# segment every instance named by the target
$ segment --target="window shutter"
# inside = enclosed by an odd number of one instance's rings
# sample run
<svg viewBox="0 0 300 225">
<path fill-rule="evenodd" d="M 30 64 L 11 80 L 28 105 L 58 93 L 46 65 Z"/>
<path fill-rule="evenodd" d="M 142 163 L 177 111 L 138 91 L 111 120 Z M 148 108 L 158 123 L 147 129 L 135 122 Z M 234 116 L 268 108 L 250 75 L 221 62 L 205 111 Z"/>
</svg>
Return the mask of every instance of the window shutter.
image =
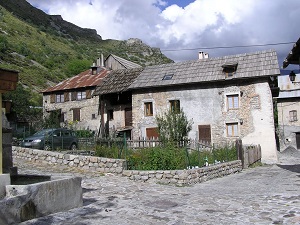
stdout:
<svg viewBox="0 0 300 225">
<path fill-rule="evenodd" d="M 78 98 L 76 98 L 77 96 L 77 92 L 72 92 L 71 95 L 71 100 L 74 101 Z"/>
<path fill-rule="evenodd" d="M 73 111 L 73 121 L 80 121 L 80 108 L 74 108 Z"/>
<path fill-rule="evenodd" d="M 90 90 L 86 90 L 86 98 L 89 99 L 92 97 L 92 91 Z"/>
<path fill-rule="evenodd" d="M 64 95 L 64 100 L 65 102 L 69 101 L 69 92 L 65 92 Z"/>
<path fill-rule="evenodd" d="M 51 94 L 50 97 L 50 103 L 55 103 L 55 94 Z"/>
<path fill-rule="evenodd" d="M 211 126 L 209 125 L 198 125 L 199 137 L 199 141 L 201 141 L 211 143 Z"/>
</svg>

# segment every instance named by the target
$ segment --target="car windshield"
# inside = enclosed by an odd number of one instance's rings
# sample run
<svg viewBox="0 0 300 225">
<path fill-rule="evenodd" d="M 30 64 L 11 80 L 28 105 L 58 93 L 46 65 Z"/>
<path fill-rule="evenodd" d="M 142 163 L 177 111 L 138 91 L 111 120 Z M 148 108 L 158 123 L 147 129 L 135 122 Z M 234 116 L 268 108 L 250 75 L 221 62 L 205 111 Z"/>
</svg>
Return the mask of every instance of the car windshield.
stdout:
<svg viewBox="0 0 300 225">
<path fill-rule="evenodd" d="M 39 136 L 50 135 L 52 133 L 53 129 L 47 129 L 43 130 L 37 132 L 32 136 Z"/>
</svg>

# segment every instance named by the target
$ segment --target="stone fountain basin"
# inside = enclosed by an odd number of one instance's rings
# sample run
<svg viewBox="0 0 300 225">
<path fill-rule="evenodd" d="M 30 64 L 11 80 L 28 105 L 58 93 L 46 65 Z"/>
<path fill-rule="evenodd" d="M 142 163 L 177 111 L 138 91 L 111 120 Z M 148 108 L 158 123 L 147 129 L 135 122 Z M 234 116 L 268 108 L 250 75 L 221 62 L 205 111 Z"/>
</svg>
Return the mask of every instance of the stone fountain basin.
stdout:
<svg viewBox="0 0 300 225">
<path fill-rule="evenodd" d="M 0 200 L 0 224 L 16 224 L 24 221 L 58 212 L 65 211 L 74 208 L 82 206 L 83 203 L 82 196 L 81 177 L 68 177 L 54 176 L 52 177 L 46 176 L 18 175 L 15 177 L 12 176 L 11 180 L 12 184 L 4 186 L 6 190 L 6 195 L 4 199 Z"/>
</svg>

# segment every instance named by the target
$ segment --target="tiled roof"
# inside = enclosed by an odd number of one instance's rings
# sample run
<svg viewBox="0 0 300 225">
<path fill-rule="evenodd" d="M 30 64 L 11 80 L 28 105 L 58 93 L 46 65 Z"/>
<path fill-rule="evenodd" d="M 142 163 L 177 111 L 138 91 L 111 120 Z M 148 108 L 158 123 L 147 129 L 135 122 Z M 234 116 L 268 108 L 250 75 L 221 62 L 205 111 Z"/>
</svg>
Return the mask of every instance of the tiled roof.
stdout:
<svg viewBox="0 0 300 225">
<path fill-rule="evenodd" d="M 113 54 L 110 54 L 106 59 L 110 56 L 111 56 L 122 65 L 125 66 L 123 67 L 127 69 L 134 68 L 141 68 L 142 66 L 133 62 L 127 60 L 117 56 Z"/>
<path fill-rule="evenodd" d="M 181 84 L 187 84 L 203 82 L 220 81 L 226 79 L 222 66 L 225 65 L 230 65 L 237 64 L 237 68 L 236 72 L 231 79 L 234 79 L 260 77 L 274 75 L 279 75 L 280 73 L 276 51 L 272 50 L 258 52 L 226 56 L 222 57 L 205 59 L 183 62 L 152 66 L 146 67 L 133 83 L 130 85 L 129 89 L 157 87 Z M 163 80 L 165 75 L 172 75 L 172 78 Z"/>
<path fill-rule="evenodd" d="M 114 70 L 112 71 L 104 78 L 102 83 L 98 86 L 97 87 L 94 93 L 94 95 L 99 95 L 103 94 L 114 93 L 123 92 L 127 90 L 128 88 L 137 77 L 143 70 L 143 68 L 134 68 L 132 69 L 126 69 Z"/>
<path fill-rule="evenodd" d="M 99 67 L 97 69 L 97 74 L 93 75 L 91 69 L 85 71 L 75 76 L 65 80 L 56 85 L 52 87 L 50 87 L 42 91 L 43 92 L 51 92 L 65 90 L 75 89 L 87 87 L 96 86 L 100 84 L 105 76 L 109 73 L 109 70 Z"/>
</svg>

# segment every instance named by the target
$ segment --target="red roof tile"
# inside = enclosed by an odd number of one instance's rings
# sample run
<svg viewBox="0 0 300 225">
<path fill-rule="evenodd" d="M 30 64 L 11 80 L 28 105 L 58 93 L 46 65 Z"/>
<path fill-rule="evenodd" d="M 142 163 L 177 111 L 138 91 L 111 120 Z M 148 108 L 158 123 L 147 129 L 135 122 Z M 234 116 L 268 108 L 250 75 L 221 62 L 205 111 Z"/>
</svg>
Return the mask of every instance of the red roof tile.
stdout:
<svg viewBox="0 0 300 225">
<path fill-rule="evenodd" d="M 76 89 L 80 88 L 96 86 L 100 84 L 101 83 L 103 78 L 110 72 L 106 69 L 101 67 L 97 67 L 97 73 L 98 74 L 92 75 L 92 70 L 90 69 L 79 74 L 75 76 L 65 80 L 52 87 L 50 87 L 42 91 L 43 93 L 47 92 L 51 92 L 65 90 Z"/>
</svg>

